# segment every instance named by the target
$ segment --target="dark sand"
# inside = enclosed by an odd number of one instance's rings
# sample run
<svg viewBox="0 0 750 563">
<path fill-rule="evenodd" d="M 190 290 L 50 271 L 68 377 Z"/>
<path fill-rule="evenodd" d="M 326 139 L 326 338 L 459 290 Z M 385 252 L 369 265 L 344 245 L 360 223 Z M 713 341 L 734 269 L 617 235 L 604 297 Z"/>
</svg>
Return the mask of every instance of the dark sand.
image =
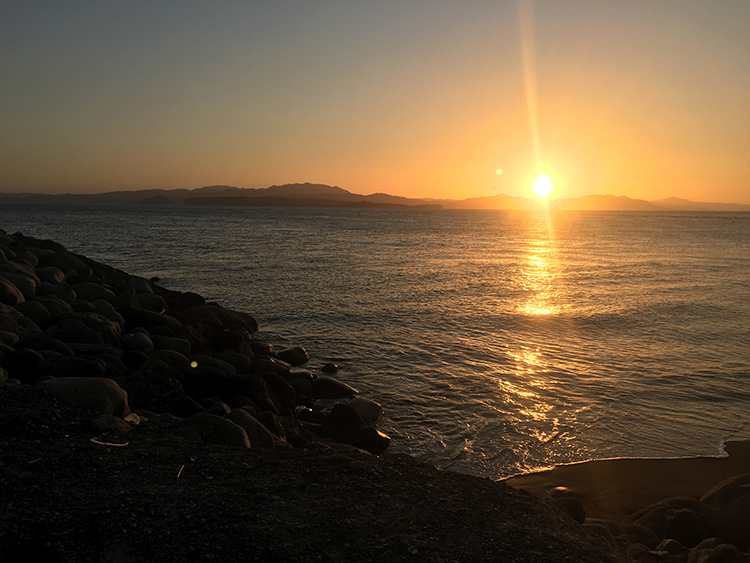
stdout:
<svg viewBox="0 0 750 563">
<path fill-rule="evenodd" d="M 505 482 L 514 488 L 526 490 L 541 498 L 551 498 L 551 492 L 556 487 L 566 487 L 570 495 L 579 499 L 583 504 L 588 517 L 611 520 L 619 523 L 628 516 L 643 508 L 666 498 L 681 496 L 700 498 L 710 489 L 721 481 L 739 474 L 750 473 L 750 441 L 735 441 L 724 444 L 728 457 L 703 457 L 676 459 L 623 459 L 601 460 L 558 466 L 552 470 L 510 478 Z"/>
</svg>

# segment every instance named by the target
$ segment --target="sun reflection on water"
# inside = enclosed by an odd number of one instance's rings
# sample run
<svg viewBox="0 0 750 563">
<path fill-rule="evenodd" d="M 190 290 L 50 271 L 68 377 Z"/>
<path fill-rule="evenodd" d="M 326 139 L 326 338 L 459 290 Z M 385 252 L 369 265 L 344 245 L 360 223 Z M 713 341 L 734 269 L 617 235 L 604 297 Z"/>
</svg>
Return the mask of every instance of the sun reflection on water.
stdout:
<svg viewBox="0 0 750 563">
<path fill-rule="evenodd" d="M 519 307 L 520 312 L 532 316 L 538 316 L 558 314 L 561 310 L 558 300 L 555 286 L 558 276 L 552 225 L 547 215 L 537 223 L 531 230 L 527 243 L 520 283 L 530 296 Z"/>
</svg>

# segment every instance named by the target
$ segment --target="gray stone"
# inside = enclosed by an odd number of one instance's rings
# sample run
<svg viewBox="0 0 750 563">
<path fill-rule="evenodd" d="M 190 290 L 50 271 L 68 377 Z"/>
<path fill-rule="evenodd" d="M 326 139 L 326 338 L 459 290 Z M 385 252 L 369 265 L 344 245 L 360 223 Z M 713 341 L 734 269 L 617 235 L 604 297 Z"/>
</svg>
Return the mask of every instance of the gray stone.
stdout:
<svg viewBox="0 0 750 563">
<path fill-rule="evenodd" d="M 276 354 L 279 359 L 295 367 L 305 364 L 309 358 L 307 351 L 302 346 L 298 346 L 285 349 L 280 351 Z"/>
</svg>

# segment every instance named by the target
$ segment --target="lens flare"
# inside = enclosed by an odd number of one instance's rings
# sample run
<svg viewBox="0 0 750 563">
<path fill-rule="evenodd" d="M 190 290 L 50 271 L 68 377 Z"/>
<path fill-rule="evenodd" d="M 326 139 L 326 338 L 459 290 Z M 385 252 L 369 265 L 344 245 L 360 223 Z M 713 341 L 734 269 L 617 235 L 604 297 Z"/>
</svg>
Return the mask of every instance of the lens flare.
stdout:
<svg viewBox="0 0 750 563">
<path fill-rule="evenodd" d="M 553 183 L 549 177 L 546 174 L 540 173 L 533 183 L 533 190 L 536 195 L 541 199 L 546 199 L 553 189 L 554 187 Z"/>
</svg>

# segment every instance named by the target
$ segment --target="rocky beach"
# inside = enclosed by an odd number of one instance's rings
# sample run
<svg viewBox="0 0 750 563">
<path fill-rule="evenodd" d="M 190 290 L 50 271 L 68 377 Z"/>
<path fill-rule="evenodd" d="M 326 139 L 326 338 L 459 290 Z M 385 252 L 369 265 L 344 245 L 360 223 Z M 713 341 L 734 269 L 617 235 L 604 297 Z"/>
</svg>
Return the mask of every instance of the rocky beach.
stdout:
<svg viewBox="0 0 750 563">
<path fill-rule="evenodd" d="M 553 471 L 499 482 L 439 470 L 388 450 L 389 437 L 376 429 L 384 408 L 337 377 L 336 366 L 311 359 L 302 345 L 281 349 L 253 337 L 259 326 L 249 314 L 228 309 L 195 293 L 179 292 L 70 252 L 56 242 L 0 232 L 0 483 L 3 493 L 0 521 L 0 557 L 4 561 L 576 561 L 687 561 L 691 563 L 750 561 L 747 551 L 750 540 L 750 456 L 744 443 L 729 445 L 727 459 L 673 460 L 613 460 L 559 467 Z"/>
</svg>

